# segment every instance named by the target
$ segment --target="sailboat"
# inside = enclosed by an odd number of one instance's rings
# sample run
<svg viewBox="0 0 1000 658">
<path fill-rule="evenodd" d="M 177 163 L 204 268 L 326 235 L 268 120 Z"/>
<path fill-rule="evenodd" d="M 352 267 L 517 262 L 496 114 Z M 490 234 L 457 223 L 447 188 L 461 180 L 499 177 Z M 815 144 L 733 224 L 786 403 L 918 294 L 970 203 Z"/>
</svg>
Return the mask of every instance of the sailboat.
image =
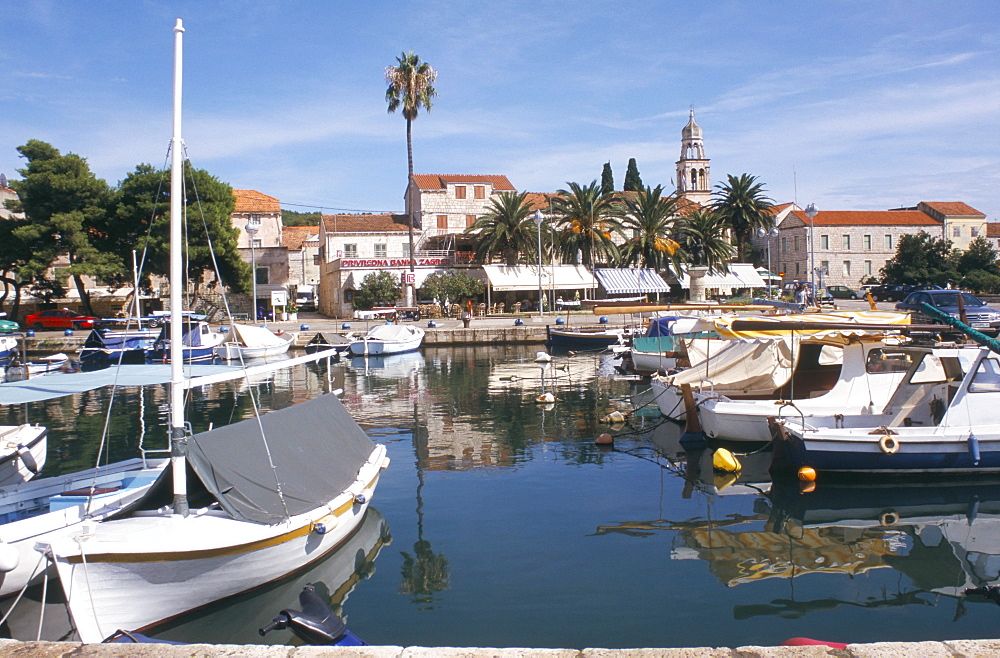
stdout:
<svg viewBox="0 0 1000 658">
<path fill-rule="evenodd" d="M 118 629 L 141 631 L 180 614 L 285 577 L 328 554 L 346 540 L 363 520 L 382 469 L 388 465 L 385 446 L 372 443 L 333 393 L 285 409 L 192 435 L 184 419 L 184 390 L 208 382 L 184 378 L 181 312 L 182 182 L 181 136 L 182 22 L 178 19 L 174 28 L 174 113 L 172 145 L 171 197 L 170 408 L 171 464 L 144 497 L 113 519 L 82 528 L 74 535 L 38 547 L 56 566 L 64 596 L 82 642 L 99 642 Z"/>
</svg>

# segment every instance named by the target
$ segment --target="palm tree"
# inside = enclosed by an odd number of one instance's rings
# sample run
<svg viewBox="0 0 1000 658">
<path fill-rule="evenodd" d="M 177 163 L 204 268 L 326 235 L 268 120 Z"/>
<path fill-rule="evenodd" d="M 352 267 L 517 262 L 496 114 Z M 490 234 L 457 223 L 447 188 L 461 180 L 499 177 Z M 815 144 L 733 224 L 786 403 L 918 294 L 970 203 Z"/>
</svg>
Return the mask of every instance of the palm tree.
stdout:
<svg viewBox="0 0 1000 658">
<path fill-rule="evenodd" d="M 406 121 L 406 130 L 408 165 L 408 186 L 413 179 L 412 123 L 418 116 L 419 109 L 423 107 L 429 112 L 432 107 L 432 99 L 438 94 L 433 86 L 437 73 L 428 63 L 423 62 L 412 50 L 408 53 L 402 53 L 397 59 L 398 66 L 390 66 L 385 69 L 385 78 L 388 84 L 386 95 L 389 114 L 401 108 L 403 116 Z M 410 272 L 414 272 L 414 241 L 412 208 L 407 208 L 411 213 L 408 224 Z M 407 305 L 413 305 L 413 286 L 407 286 Z"/>
<path fill-rule="evenodd" d="M 476 235 L 478 239 L 475 248 L 476 261 L 487 263 L 495 256 L 502 256 L 507 266 L 516 266 L 519 254 L 537 256 L 536 228 L 531 217 L 532 210 L 526 201 L 528 193 L 503 192 L 492 198 L 485 214 L 477 219 L 464 233 Z"/>
<path fill-rule="evenodd" d="M 612 195 L 603 193 L 598 183 L 595 179 L 590 185 L 585 187 L 573 182 L 568 183 L 570 190 L 559 190 L 553 200 L 553 210 L 560 230 L 559 246 L 565 262 L 576 262 L 577 253 L 583 253 L 583 264 L 592 268 L 596 257 L 606 262 L 618 260 L 618 249 L 611 237 L 613 233 L 621 234 L 621 227 L 618 221 L 621 212 L 619 204 Z"/>
<path fill-rule="evenodd" d="M 763 228 L 766 232 L 774 226 L 773 200 L 766 196 L 764 186 L 753 176 L 745 173 L 737 177 L 728 174 L 727 182 L 716 186 L 716 198 L 711 208 L 721 216 L 735 238 L 737 250 L 736 255 L 743 259 L 749 256 L 748 249 L 752 237 L 758 228 Z"/>
<path fill-rule="evenodd" d="M 644 267 L 662 270 L 666 268 L 671 258 L 680 246 L 671 236 L 676 218 L 678 201 L 676 197 L 662 197 L 662 185 L 655 188 L 646 187 L 633 194 L 625 195 L 625 203 L 628 211 L 621 223 L 626 232 L 631 229 L 634 236 L 627 239 L 621 249 L 623 262 L 629 265 L 639 263 Z"/>
<path fill-rule="evenodd" d="M 726 221 L 719 215 L 711 211 L 698 210 L 682 218 L 677 224 L 677 235 L 683 251 L 675 252 L 675 266 L 679 265 L 680 260 L 700 260 L 702 264 L 716 271 L 728 271 L 727 263 L 735 256 L 735 247 L 725 238 Z M 700 250 L 701 259 L 694 258 Z"/>
</svg>

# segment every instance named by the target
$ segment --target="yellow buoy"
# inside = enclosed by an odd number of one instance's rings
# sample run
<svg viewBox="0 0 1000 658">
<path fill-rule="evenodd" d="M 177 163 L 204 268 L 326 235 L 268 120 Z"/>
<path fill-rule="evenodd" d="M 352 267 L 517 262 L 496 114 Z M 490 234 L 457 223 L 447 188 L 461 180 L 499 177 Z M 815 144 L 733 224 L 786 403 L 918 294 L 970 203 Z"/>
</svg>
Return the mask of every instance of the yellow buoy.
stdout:
<svg viewBox="0 0 1000 658">
<path fill-rule="evenodd" d="M 798 469 L 798 479 L 802 481 L 808 482 L 812 482 L 816 480 L 816 471 L 811 467 L 805 466 Z"/>
<path fill-rule="evenodd" d="M 729 473 L 734 473 L 740 471 L 742 467 L 740 463 L 733 454 L 732 452 L 724 448 L 718 448 L 713 455 L 713 468 L 717 470 Z"/>
</svg>

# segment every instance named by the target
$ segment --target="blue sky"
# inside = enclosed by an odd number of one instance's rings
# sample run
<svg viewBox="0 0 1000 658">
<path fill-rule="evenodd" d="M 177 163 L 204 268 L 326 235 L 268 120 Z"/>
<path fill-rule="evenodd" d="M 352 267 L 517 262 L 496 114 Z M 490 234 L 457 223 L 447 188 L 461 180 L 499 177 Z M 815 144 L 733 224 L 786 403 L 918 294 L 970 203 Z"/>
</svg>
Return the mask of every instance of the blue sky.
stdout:
<svg viewBox="0 0 1000 658">
<path fill-rule="evenodd" d="M 644 184 L 670 186 L 689 109 L 694 108 L 712 164 L 713 184 L 745 172 L 758 176 L 774 200 L 834 210 L 886 209 L 926 201 L 964 201 L 1000 221 L 1000 4 L 995 0 L 943 2 L 802 0 L 671 2 L 606 1 L 386 2 L 297 1 L 91 2 L 0 0 L 0 66 L 5 80 L 0 109 L 0 172 L 17 179 L 17 147 L 33 137 L 86 157 L 95 173 L 113 185 L 141 162 L 162 166 L 170 136 L 172 26 L 179 16 L 185 23 L 184 137 L 191 162 L 238 188 L 251 188 L 279 198 L 287 209 L 323 208 L 325 212 L 402 210 L 406 174 L 405 121 L 386 112 L 384 68 L 410 48 L 439 71 L 436 105 L 413 124 L 416 173 L 505 174 L 520 191 L 548 192 L 597 179 L 609 160 L 620 188 L 629 158 L 635 156 Z"/>
</svg>

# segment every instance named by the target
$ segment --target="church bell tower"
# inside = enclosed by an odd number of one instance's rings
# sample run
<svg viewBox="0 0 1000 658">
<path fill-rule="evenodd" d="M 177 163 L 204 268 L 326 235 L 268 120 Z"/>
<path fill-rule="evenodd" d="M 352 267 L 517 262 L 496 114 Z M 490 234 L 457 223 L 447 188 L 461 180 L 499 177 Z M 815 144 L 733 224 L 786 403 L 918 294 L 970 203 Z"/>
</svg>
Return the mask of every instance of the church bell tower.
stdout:
<svg viewBox="0 0 1000 658">
<path fill-rule="evenodd" d="M 681 136 L 681 148 L 680 159 L 676 162 L 677 192 L 678 196 L 706 206 L 711 200 L 710 160 L 705 157 L 702 130 L 695 121 L 693 108 L 691 109 L 689 121 L 682 131 Z"/>
</svg>

